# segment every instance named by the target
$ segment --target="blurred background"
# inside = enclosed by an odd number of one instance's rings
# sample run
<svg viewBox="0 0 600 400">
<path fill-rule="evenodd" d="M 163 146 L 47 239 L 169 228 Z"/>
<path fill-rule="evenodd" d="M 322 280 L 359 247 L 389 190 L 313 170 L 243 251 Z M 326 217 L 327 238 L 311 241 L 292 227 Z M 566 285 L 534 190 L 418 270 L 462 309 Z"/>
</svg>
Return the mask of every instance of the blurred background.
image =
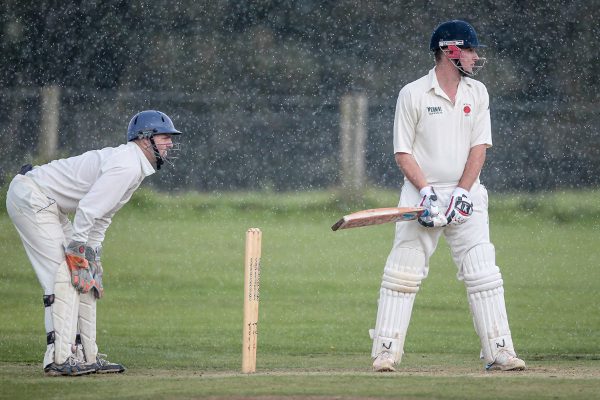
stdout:
<svg viewBox="0 0 600 400">
<path fill-rule="evenodd" d="M 6 184 L 24 162 L 41 163 L 96 148 L 123 144 L 130 117 L 143 109 L 157 109 L 167 113 L 185 134 L 180 137 L 183 148 L 175 168 L 166 168 L 150 178 L 150 186 L 168 191 L 297 190 L 331 188 L 343 185 L 400 187 L 402 177 L 393 160 L 392 131 L 396 98 L 401 87 L 426 74 L 434 62 L 428 47 L 433 28 L 449 19 L 467 19 L 476 29 L 488 63 L 477 78 L 485 83 L 490 93 L 494 144 L 481 177 L 486 186 L 499 191 L 534 191 L 595 186 L 600 182 L 598 43 L 600 39 L 600 0 L 557 1 L 411 1 L 223 0 L 203 1 L 181 0 L 26 1 L 4 0 L 0 5 L 0 185 Z M 343 166 L 344 135 L 358 135 L 357 145 Z"/>
</svg>

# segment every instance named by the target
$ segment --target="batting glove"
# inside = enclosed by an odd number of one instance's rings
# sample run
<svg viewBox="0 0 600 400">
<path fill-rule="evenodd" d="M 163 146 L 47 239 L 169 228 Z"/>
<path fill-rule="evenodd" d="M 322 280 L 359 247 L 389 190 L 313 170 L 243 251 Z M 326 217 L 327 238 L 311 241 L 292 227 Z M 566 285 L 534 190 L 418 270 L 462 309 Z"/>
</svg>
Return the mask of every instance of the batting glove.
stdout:
<svg viewBox="0 0 600 400">
<path fill-rule="evenodd" d="M 437 202 L 438 198 L 432 186 L 427 186 L 420 190 L 420 192 L 422 199 L 418 206 L 425 208 L 425 210 L 422 215 L 418 218 L 418 222 L 422 225 L 429 228 L 432 227 L 442 227 L 448 224 L 447 219 L 444 214 L 440 214 Z"/>
<path fill-rule="evenodd" d="M 103 270 L 102 265 L 100 260 L 102 247 L 100 245 L 95 249 L 86 245 L 85 252 L 85 257 L 89 264 L 91 274 L 94 279 L 94 283 L 92 288 L 94 296 L 98 299 L 102 298 L 104 294 L 103 283 L 102 285 Z"/>
<path fill-rule="evenodd" d="M 473 213 L 473 203 L 467 190 L 457 187 L 453 192 L 450 202 L 445 214 L 448 224 L 459 225 L 467 221 Z"/>
<path fill-rule="evenodd" d="M 66 262 L 71 275 L 71 281 L 74 287 L 81 293 L 88 293 L 95 282 L 90 272 L 88 260 L 85 257 L 85 243 L 72 241 L 65 249 Z"/>
</svg>

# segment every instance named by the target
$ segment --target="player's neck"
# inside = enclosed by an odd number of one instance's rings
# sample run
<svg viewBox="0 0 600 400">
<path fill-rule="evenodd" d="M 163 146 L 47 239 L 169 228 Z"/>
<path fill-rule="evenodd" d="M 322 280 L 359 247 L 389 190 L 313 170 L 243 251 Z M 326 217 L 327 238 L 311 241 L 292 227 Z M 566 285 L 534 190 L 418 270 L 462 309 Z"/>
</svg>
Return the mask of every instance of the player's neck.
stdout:
<svg viewBox="0 0 600 400">
<path fill-rule="evenodd" d="M 440 88 L 444 91 L 451 101 L 454 104 L 456 95 L 461 78 L 461 76 L 457 68 L 449 62 L 443 62 L 437 64 L 435 68 L 436 77 L 438 81 Z"/>
<path fill-rule="evenodd" d="M 150 144 L 148 140 L 148 142 L 139 140 L 135 140 L 134 142 L 142 151 L 150 163 L 155 167 L 156 167 L 156 158 L 154 154 L 150 149 Z"/>
</svg>

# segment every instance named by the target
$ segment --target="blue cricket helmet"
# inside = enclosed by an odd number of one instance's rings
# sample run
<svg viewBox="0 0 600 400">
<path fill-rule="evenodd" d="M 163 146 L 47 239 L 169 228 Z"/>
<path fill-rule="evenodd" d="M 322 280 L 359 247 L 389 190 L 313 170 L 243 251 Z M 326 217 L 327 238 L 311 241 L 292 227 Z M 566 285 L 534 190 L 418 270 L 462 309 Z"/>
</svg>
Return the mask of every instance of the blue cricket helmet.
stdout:
<svg viewBox="0 0 600 400">
<path fill-rule="evenodd" d="M 445 47 L 451 44 L 455 45 L 460 48 L 470 48 L 487 47 L 479 43 L 475 29 L 468 23 L 461 20 L 452 20 L 440 24 L 433 32 L 430 43 L 430 50 L 434 51 L 440 48 Z"/>
<path fill-rule="evenodd" d="M 146 110 L 135 115 L 131 120 L 128 127 L 127 136 L 127 142 L 141 138 L 150 138 L 155 135 L 163 134 L 178 135 L 182 133 L 177 130 L 169 117 L 165 114 L 159 111 L 153 110 Z"/>
</svg>

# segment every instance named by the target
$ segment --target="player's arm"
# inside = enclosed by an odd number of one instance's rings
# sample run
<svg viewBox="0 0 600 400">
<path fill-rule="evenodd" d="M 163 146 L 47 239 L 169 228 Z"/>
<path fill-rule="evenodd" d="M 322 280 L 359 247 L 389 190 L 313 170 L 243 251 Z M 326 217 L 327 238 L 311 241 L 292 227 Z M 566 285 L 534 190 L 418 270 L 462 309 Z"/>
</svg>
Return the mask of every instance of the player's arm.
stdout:
<svg viewBox="0 0 600 400">
<path fill-rule="evenodd" d="M 395 113 L 393 133 L 394 147 L 394 155 L 396 163 L 406 179 L 414 185 L 419 191 L 428 185 L 425 175 L 414 157 L 412 153 L 416 135 L 416 128 L 420 117 L 411 95 L 410 89 L 404 87 L 400 92 L 397 101 Z"/>
<path fill-rule="evenodd" d="M 471 134 L 470 144 L 471 148 L 460 180 L 457 187 L 470 191 L 474 183 L 477 179 L 483 167 L 486 157 L 486 149 L 492 146 L 491 125 L 489 103 L 489 96 L 485 87 L 481 84 L 478 88 L 480 92 L 481 104 L 478 104 L 478 112 L 476 113 Z"/>
<path fill-rule="evenodd" d="M 466 191 L 470 191 L 472 186 L 479 176 L 484 164 L 486 157 L 486 150 L 488 146 L 485 144 L 481 144 L 472 147 L 470 150 L 461 179 L 459 180 L 458 187 L 465 189 Z"/>
<path fill-rule="evenodd" d="M 486 156 L 487 144 L 481 144 L 471 147 L 461 178 L 457 186 L 453 192 L 447 209 L 445 214 L 448 224 L 462 224 L 466 222 L 474 212 L 474 206 L 469 193 L 471 188 L 481 172 Z"/>
<path fill-rule="evenodd" d="M 408 153 L 400 152 L 395 153 L 395 162 L 401 171 L 408 181 L 412 183 L 418 190 L 420 190 L 428 185 L 428 183 L 422 170 L 416 161 L 413 155 Z"/>
<path fill-rule="evenodd" d="M 419 223 L 426 227 L 441 227 L 447 225 L 447 220 L 444 214 L 439 212 L 439 208 L 437 204 L 437 196 L 432 186 L 429 185 L 423 172 L 412 154 L 403 152 L 395 152 L 395 159 L 398 166 L 408 181 L 419 190 L 421 196 L 421 200 L 418 206 L 422 207 L 426 210 L 417 218 Z"/>
</svg>

